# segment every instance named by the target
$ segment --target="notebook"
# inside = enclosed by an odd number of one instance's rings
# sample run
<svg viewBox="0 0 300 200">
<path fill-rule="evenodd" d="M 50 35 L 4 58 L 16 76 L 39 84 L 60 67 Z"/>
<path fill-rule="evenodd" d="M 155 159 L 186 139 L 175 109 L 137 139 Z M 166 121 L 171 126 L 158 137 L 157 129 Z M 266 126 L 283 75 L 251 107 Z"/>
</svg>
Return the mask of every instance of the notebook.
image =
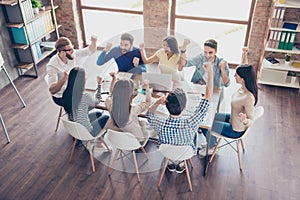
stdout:
<svg viewBox="0 0 300 200">
<path fill-rule="evenodd" d="M 173 87 L 172 76 L 171 74 L 167 74 L 151 73 L 147 73 L 143 72 L 142 75 L 142 81 L 148 80 L 149 84 L 150 87 L 153 88 L 154 91 L 172 91 Z"/>
</svg>

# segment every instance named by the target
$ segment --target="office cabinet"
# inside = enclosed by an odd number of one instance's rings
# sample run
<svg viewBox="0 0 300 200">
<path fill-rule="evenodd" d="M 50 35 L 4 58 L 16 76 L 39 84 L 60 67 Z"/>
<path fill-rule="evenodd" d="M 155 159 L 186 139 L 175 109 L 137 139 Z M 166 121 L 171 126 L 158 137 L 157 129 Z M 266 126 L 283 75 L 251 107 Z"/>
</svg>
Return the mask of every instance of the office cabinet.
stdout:
<svg viewBox="0 0 300 200">
<path fill-rule="evenodd" d="M 300 50 L 298 49 L 300 34 L 300 26 L 299 22 L 300 16 L 300 0 L 285 0 L 287 1 L 283 4 L 278 3 L 278 1 L 274 1 L 271 7 L 272 10 L 269 21 L 268 31 L 265 38 L 265 48 L 261 57 L 260 61 L 260 65 L 258 77 L 258 83 L 263 84 L 287 87 L 296 88 L 300 88 L 299 84 L 300 68 L 300 62 L 298 59 L 300 55 Z M 290 61 L 286 61 L 286 57 L 288 58 L 292 59 Z"/>
<path fill-rule="evenodd" d="M 57 24 L 56 18 L 55 11 L 58 7 L 53 5 L 53 0 L 46 1 L 45 5 L 45 9 L 40 11 L 38 14 L 34 14 L 32 9 L 31 0 L 0 0 L 0 5 L 2 5 L 3 11 L 6 21 L 6 26 L 8 27 L 12 43 L 11 47 L 14 49 L 18 62 L 16 66 L 18 69 L 19 75 L 32 77 L 37 78 L 38 76 L 37 64 L 54 52 L 54 42 L 58 39 L 59 35 L 58 28 L 61 26 Z M 34 74 L 26 72 L 33 68 L 34 70 Z"/>
</svg>

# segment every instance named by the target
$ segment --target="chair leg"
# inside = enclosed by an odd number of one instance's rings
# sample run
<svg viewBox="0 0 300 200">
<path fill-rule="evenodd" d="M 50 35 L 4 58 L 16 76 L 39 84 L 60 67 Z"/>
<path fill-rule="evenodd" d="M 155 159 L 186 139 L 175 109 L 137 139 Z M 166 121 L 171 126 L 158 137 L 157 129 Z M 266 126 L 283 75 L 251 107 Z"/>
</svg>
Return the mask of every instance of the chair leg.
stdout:
<svg viewBox="0 0 300 200">
<path fill-rule="evenodd" d="M 190 191 L 192 191 L 192 185 L 190 177 L 188 168 L 186 160 L 184 160 L 184 164 L 186 171 L 186 173 L 189 185 Z"/>
<path fill-rule="evenodd" d="M 108 146 L 102 137 L 99 137 L 99 140 L 103 143 L 105 147 L 108 151 L 112 151 Z"/>
<path fill-rule="evenodd" d="M 213 153 L 209 161 L 211 163 L 216 153 L 221 141 L 221 138 L 219 138 L 217 142 L 217 144 L 214 149 Z"/>
<path fill-rule="evenodd" d="M 236 143 L 237 147 L 237 151 L 239 164 L 240 169 L 242 172 L 242 164 L 240 156 L 239 144 L 239 140 L 237 140 Z"/>
<path fill-rule="evenodd" d="M 149 159 L 149 158 L 144 148 L 142 146 L 141 149 L 142 150 L 144 154 L 147 159 L 148 161 Z"/>
<path fill-rule="evenodd" d="M 73 145 L 72 143 L 72 148 L 69 160 L 69 162 L 71 162 L 74 152 L 77 140 L 77 139 L 74 138 Z"/>
<path fill-rule="evenodd" d="M 245 152 L 245 149 L 244 144 L 242 139 L 240 139 L 241 144 L 243 152 Z"/>
<path fill-rule="evenodd" d="M 138 166 L 136 156 L 135 151 L 132 151 L 134 160 L 134 162 L 137 174 L 138 182 L 140 182 L 140 178 Z"/>
<path fill-rule="evenodd" d="M 89 151 L 92 168 L 92 171 L 95 172 L 95 168 L 93 155 L 92 146 L 90 142 L 89 140 L 87 145 L 89 150 Z"/>
<path fill-rule="evenodd" d="M 56 125 L 55 132 L 57 132 L 60 121 L 60 118 L 62 114 L 63 109 L 64 108 L 60 107 L 59 113 Z"/>
<path fill-rule="evenodd" d="M 165 158 L 165 163 L 162 171 L 160 177 L 158 184 L 158 187 L 160 187 L 164 174 L 166 170 L 166 168 L 168 164 L 168 160 L 169 159 Z"/>
<path fill-rule="evenodd" d="M 118 155 L 120 150 L 118 149 L 116 149 L 116 151 L 111 165 L 109 171 L 109 176 L 112 172 L 114 163 Z"/>
<path fill-rule="evenodd" d="M 189 162 L 191 166 L 191 168 L 193 168 L 192 159 L 190 157 Z"/>
</svg>

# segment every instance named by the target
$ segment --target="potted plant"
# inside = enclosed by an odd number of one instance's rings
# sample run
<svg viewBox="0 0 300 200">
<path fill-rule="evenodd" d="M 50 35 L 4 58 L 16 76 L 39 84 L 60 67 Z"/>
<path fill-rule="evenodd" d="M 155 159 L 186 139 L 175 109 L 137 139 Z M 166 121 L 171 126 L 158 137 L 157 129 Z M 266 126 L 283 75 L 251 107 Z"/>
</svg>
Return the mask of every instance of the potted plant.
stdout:
<svg viewBox="0 0 300 200">
<path fill-rule="evenodd" d="M 39 8 L 42 6 L 40 0 L 31 0 L 33 11 L 36 15 L 37 14 L 39 13 Z"/>
</svg>

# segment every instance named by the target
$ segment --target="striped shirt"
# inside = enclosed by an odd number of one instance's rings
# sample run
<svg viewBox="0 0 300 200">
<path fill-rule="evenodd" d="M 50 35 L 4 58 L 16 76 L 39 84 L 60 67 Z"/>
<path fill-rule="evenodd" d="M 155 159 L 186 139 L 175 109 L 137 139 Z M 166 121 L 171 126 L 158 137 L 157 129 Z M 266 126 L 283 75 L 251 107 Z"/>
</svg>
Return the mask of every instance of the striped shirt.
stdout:
<svg viewBox="0 0 300 200">
<path fill-rule="evenodd" d="M 90 133 L 93 129 L 93 127 L 89 119 L 88 114 L 89 110 L 90 110 L 94 108 L 96 104 L 100 103 L 101 97 L 101 85 L 98 85 L 96 94 L 96 98 L 94 99 L 89 93 L 85 92 L 83 94 L 80 102 L 77 109 L 73 111 L 72 115 L 69 115 L 69 120 L 77 122 L 86 127 Z"/>
<path fill-rule="evenodd" d="M 192 115 L 186 118 L 175 118 L 171 117 L 163 118 L 153 114 L 153 113 L 148 112 L 146 115 L 149 123 L 154 129 L 158 134 L 160 143 L 177 145 L 181 146 L 184 145 L 188 145 L 192 147 L 196 152 L 196 135 L 201 122 L 203 121 L 208 109 L 209 103 L 207 99 L 201 99 L 194 112 Z"/>
</svg>

